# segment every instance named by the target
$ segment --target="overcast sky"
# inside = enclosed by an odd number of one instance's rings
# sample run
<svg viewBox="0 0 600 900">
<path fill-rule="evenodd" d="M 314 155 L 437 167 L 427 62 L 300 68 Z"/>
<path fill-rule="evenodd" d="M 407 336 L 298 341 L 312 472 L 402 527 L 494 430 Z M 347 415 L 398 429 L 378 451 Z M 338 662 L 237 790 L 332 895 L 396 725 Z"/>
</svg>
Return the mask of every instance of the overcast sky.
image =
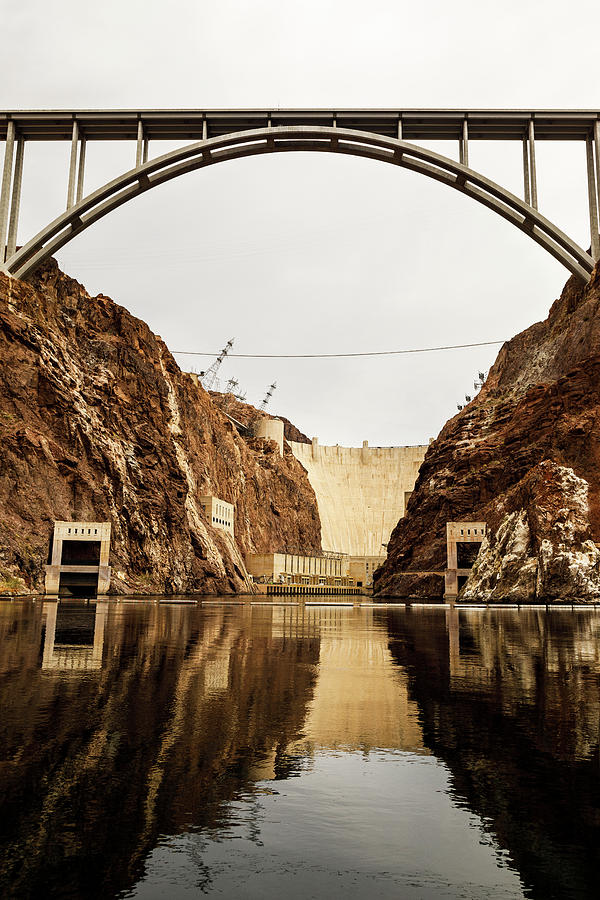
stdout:
<svg viewBox="0 0 600 900">
<path fill-rule="evenodd" d="M 472 200 L 416 174 L 374 161 L 302 152 L 227 162 L 174 180 L 121 207 L 62 250 L 59 264 L 93 293 L 104 292 L 149 323 L 173 350 L 218 351 L 231 336 L 239 353 L 311 353 L 412 348 L 509 338 L 545 315 L 569 273 L 525 235 Z M 600 102 L 596 36 L 600 15 L 597 0 L 529 0 L 429 2 L 330 0 L 217 0 L 107 0 L 95 5 L 77 0 L 1 0 L 0 106 L 4 108 L 427 107 L 598 108 Z M 237 377 L 251 402 L 258 403 L 271 380 L 279 385 L 270 407 L 325 443 L 389 445 L 424 443 L 436 434 L 473 386 L 474 375 L 492 364 L 496 347 L 364 360 L 278 361 L 229 360 L 221 373 Z M 585 247 L 589 245 L 584 145 L 539 143 L 537 147 L 539 209 Z M 27 239 L 65 208 L 68 144 L 27 144 L 19 241 Z M 517 193 L 523 193 L 519 143 L 470 143 L 470 165 Z M 86 192 L 134 165 L 134 145 L 90 143 L 86 171 Z M 177 357 L 183 368 L 204 368 L 210 360 Z M 434 148 L 456 158 L 457 146 L 447 142 Z M 150 144 L 151 156 L 170 148 Z"/>
</svg>

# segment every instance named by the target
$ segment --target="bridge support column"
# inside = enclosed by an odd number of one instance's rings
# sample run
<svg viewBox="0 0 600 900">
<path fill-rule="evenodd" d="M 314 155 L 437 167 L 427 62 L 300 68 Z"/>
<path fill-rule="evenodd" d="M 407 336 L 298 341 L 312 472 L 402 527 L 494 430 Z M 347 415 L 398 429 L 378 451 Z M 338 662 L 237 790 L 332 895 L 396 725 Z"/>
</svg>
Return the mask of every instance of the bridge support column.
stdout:
<svg viewBox="0 0 600 900">
<path fill-rule="evenodd" d="M 22 179 L 24 148 L 25 143 L 23 138 L 18 138 L 15 162 L 8 232 L 7 249 L 6 253 L 8 258 L 16 251 L 18 223 L 19 217 L 22 183 Z"/>
<path fill-rule="evenodd" d="M 76 120 L 73 123 L 72 132 L 70 158 L 68 186 L 67 199 L 67 210 L 73 206 L 75 201 L 77 158 L 77 154 L 79 135 L 78 124 Z"/>
<path fill-rule="evenodd" d="M 7 134 L 6 138 L 2 181 L 0 191 L 0 263 L 4 262 L 6 258 L 6 244 L 10 203 L 13 165 L 15 134 L 15 126 L 13 121 L 9 120 L 7 127 Z"/>
<path fill-rule="evenodd" d="M 530 179 L 529 172 L 529 165 L 528 144 L 527 137 L 523 137 L 523 166 L 524 188 L 524 199 L 527 204 L 531 205 Z"/>
<path fill-rule="evenodd" d="M 83 197 L 84 181 L 85 168 L 86 148 L 86 139 L 82 135 L 80 141 L 77 185 L 76 200 L 77 204 Z"/>
<path fill-rule="evenodd" d="M 462 165 L 467 166 L 469 165 L 468 156 L 468 123 L 465 117 L 462 127 L 462 134 L 459 143 L 459 160 Z"/>
<path fill-rule="evenodd" d="M 595 122 L 594 133 L 594 144 L 596 168 L 596 181 L 599 204 L 599 216 L 600 214 L 600 119 Z"/>
<path fill-rule="evenodd" d="M 72 131 L 67 198 L 67 211 L 83 198 L 86 152 L 86 140 L 84 135 L 80 131 L 77 121 L 74 121 Z"/>
<path fill-rule="evenodd" d="M 586 139 L 586 152 L 590 224 L 591 246 L 591 254 L 595 261 L 600 258 L 600 245 L 598 211 L 598 185 L 596 175 L 594 156 L 594 140 L 590 134 Z"/>
<path fill-rule="evenodd" d="M 535 141 L 535 133 L 534 120 L 530 118 L 528 129 L 528 134 L 524 148 L 524 175 L 526 183 L 525 190 L 525 199 L 534 209 L 538 209 L 537 179 L 536 174 Z"/>
<path fill-rule="evenodd" d="M 137 135 L 136 156 L 136 168 L 142 164 L 143 150 L 144 137 L 143 124 L 140 118 L 138 121 Z"/>
<path fill-rule="evenodd" d="M 148 161 L 148 139 L 145 135 L 143 123 L 139 118 L 138 123 L 136 149 L 136 168 Z"/>
</svg>

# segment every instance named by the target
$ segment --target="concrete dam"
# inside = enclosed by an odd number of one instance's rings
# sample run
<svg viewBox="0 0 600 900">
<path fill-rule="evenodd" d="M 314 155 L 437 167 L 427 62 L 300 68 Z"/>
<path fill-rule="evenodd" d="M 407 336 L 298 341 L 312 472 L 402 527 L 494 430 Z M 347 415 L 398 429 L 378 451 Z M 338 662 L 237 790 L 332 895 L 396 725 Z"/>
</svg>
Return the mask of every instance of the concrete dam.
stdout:
<svg viewBox="0 0 600 900">
<path fill-rule="evenodd" d="M 385 557 L 387 544 L 392 530 L 404 514 L 408 498 L 413 488 L 428 446 L 380 447 L 369 447 L 366 440 L 360 448 L 320 445 L 316 437 L 310 443 L 288 442 L 294 455 L 307 471 L 309 480 L 316 495 L 322 526 L 322 546 L 324 550 L 344 553 L 354 557 Z"/>
</svg>

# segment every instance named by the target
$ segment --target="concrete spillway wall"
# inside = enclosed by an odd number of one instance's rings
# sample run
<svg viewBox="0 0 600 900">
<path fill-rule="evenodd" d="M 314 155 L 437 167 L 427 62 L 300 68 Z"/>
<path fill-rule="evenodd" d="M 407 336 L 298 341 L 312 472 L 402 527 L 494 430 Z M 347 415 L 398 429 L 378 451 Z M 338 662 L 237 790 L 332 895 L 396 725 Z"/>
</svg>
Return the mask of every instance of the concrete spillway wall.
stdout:
<svg viewBox="0 0 600 900">
<path fill-rule="evenodd" d="M 323 549 L 346 553 L 352 556 L 385 556 L 387 543 L 392 530 L 404 514 L 407 497 L 413 489 L 427 446 L 388 447 L 369 447 L 365 441 L 362 448 L 349 448 L 337 446 L 320 446 L 314 437 L 312 444 L 289 442 L 294 455 L 305 468 L 316 496 L 321 520 Z"/>
</svg>

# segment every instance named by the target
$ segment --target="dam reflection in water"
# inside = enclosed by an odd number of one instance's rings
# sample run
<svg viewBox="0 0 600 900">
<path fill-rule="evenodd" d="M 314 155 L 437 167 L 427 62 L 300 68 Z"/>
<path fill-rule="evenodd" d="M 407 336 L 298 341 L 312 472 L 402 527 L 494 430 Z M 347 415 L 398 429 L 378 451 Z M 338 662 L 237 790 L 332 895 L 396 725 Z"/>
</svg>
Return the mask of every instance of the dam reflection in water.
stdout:
<svg viewBox="0 0 600 900">
<path fill-rule="evenodd" d="M 228 897 L 596 897 L 599 873 L 600 804 L 599 767 L 600 614 L 592 610 L 465 610 L 249 604 L 23 603 L 0 603 L 0 895 L 14 897 L 190 897 L 212 892 Z"/>
</svg>

